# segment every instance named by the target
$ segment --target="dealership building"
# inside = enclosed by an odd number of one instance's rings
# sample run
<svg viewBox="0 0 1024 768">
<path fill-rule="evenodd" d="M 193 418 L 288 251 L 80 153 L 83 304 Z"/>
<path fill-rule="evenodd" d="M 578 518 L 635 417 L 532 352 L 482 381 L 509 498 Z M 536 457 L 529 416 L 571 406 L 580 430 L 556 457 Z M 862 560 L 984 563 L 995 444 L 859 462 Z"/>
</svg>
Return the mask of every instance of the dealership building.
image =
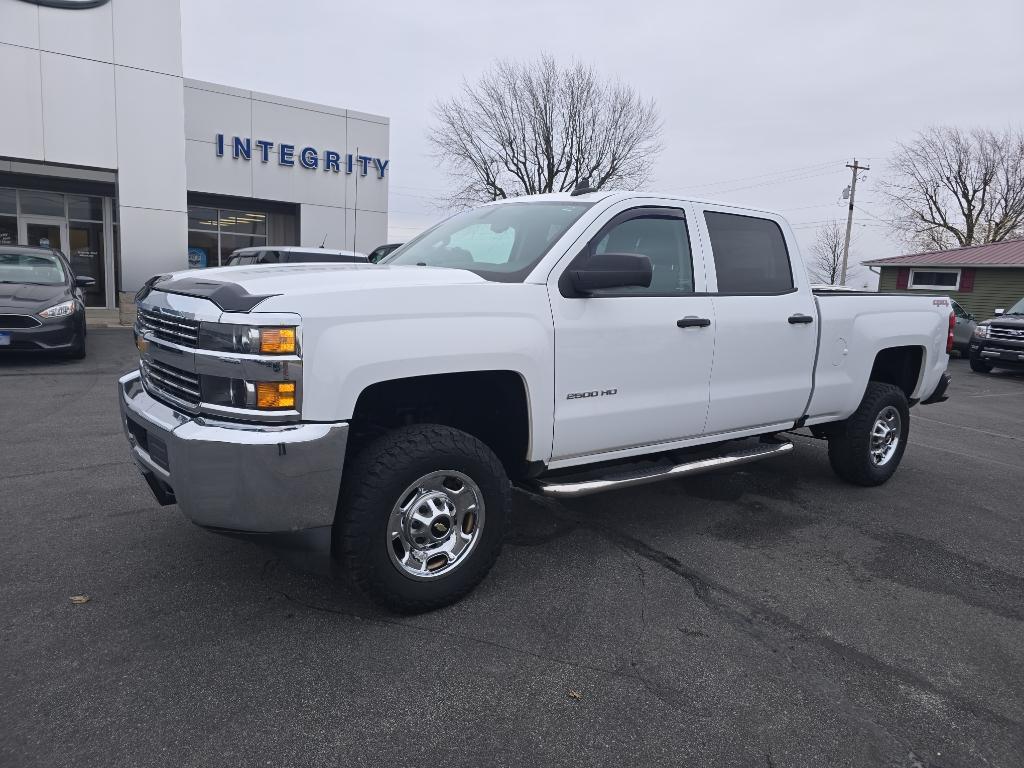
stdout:
<svg viewBox="0 0 1024 768">
<path fill-rule="evenodd" d="M 18 243 L 59 247 L 69 258 L 76 273 L 96 278 L 96 287 L 87 290 L 87 305 L 113 309 L 157 272 L 220 265 L 235 248 L 262 245 L 320 246 L 368 252 L 387 239 L 389 121 L 386 117 L 183 78 L 179 0 L 0 0 L 0 245 Z"/>
</svg>

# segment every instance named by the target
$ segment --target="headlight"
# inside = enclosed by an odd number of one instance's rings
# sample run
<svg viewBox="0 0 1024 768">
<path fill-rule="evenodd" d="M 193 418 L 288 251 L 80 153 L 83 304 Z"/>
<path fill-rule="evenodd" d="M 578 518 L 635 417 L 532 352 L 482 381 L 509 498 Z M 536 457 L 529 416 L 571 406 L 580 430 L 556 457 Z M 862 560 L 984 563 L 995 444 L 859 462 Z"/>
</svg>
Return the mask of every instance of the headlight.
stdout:
<svg viewBox="0 0 1024 768">
<path fill-rule="evenodd" d="M 76 302 L 73 300 L 69 300 L 50 307 L 38 313 L 40 317 L 47 318 L 55 318 L 66 317 L 74 314 L 76 310 Z"/>
<path fill-rule="evenodd" d="M 980 338 L 987 338 L 989 335 L 989 325 L 977 325 L 974 331 L 974 336 Z"/>
<path fill-rule="evenodd" d="M 281 328 L 259 328 L 259 350 L 261 354 L 295 354 L 296 348 L 295 327 L 283 327 Z"/>
<path fill-rule="evenodd" d="M 256 327 L 222 323 L 205 323 L 201 324 L 199 345 L 200 349 L 248 354 L 279 355 L 293 355 L 297 353 L 297 335 L 295 326 Z"/>
</svg>

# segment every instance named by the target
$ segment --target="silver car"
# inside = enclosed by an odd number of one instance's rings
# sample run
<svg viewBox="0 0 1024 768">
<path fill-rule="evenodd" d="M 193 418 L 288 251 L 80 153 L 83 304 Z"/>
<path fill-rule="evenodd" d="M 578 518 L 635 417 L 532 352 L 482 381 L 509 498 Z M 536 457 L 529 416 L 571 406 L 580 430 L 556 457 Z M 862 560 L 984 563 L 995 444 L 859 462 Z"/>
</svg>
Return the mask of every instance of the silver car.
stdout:
<svg viewBox="0 0 1024 768">
<path fill-rule="evenodd" d="M 969 312 L 955 301 L 950 300 L 952 308 L 956 317 L 956 321 L 954 329 L 954 347 L 959 353 L 961 357 L 966 357 L 968 353 L 969 344 L 977 324 L 975 315 Z"/>
</svg>

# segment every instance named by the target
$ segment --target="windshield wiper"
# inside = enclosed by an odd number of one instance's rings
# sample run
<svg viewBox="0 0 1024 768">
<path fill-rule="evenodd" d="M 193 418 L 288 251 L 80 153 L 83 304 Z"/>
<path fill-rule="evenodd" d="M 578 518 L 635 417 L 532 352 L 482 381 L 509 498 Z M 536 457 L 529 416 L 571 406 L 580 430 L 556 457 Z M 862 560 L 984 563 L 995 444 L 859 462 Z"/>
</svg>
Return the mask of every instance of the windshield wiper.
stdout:
<svg viewBox="0 0 1024 768">
<path fill-rule="evenodd" d="M 41 286 L 50 285 L 59 285 L 59 283 L 47 283 L 27 281 L 0 280 L 0 284 L 28 285 L 37 285 Z"/>
</svg>

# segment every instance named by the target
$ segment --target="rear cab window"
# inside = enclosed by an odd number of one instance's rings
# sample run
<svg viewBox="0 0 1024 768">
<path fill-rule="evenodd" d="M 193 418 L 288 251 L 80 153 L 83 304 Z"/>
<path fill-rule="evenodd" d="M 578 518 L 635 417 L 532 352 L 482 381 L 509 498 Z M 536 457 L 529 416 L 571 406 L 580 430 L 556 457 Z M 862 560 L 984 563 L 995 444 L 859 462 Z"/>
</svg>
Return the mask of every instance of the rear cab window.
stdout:
<svg viewBox="0 0 1024 768">
<path fill-rule="evenodd" d="M 713 211 L 704 211 L 717 277 L 717 293 L 722 294 L 783 294 L 795 290 L 791 263 L 784 236 L 778 224 L 770 219 Z"/>
</svg>

